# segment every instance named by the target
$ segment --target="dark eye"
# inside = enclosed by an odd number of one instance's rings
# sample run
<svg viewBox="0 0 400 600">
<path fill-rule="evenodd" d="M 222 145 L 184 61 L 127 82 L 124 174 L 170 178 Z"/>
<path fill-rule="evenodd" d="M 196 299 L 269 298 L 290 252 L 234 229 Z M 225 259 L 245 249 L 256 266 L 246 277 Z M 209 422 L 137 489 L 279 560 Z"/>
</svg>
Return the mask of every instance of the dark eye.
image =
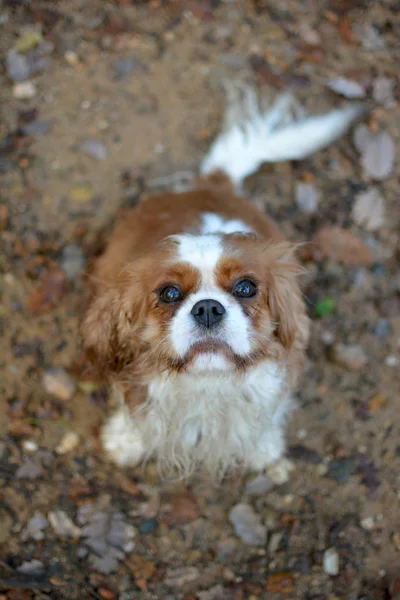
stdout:
<svg viewBox="0 0 400 600">
<path fill-rule="evenodd" d="M 233 295 L 239 298 L 250 298 L 255 296 L 257 292 L 257 286 L 252 280 L 248 279 L 242 279 L 235 283 L 232 290 Z"/>
<path fill-rule="evenodd" d="M 182 299 L 182 293 L 180 288 L 176 285 L 170 285 L 164 287 L 159 294 L 159 297 L 163 303 L 176 303 Z"/>
</svg>

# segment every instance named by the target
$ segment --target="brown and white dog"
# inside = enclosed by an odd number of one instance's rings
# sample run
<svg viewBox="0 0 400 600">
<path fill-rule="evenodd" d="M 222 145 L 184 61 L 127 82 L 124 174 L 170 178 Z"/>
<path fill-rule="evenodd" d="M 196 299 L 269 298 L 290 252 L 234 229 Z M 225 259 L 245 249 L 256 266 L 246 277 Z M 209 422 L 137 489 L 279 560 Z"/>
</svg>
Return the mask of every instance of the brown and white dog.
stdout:
<svg viewBox="0 0 400 600">
<path fill-rule="evenodd" d="M 291 95 L 282 96 L 268 111 L 261 109 L 253 90 L 238 88 L 230 97 L 224 131 L 214 143 L 201 168 L 201 175 L 194 190 L 183 193 L 166 193 L 143 200 L 117 226 L 103 255 L 97 260 L 91 280 L 91 298 L 81 325 L 82 344 L 91 358 L 113 385 L 120 406 L 103 427 L 102 440 L 106 450 L 118 465 L 133 465 L 153 455 L 165 472 L 177 470 L 185 477 L 199 467 L 217 477 L 235 465 L 260 471 L 281 458 L 284 452 L 284 423 L 293 405 L 291 396 L 300 376 L 309 334 L 309 324 L 298 280 L 301 269 L 295 259 L 293 246 L 284 240 L 276 225 L 237 192 L 245 177 L 256 170 L 262 162 L 299 159 L 328 144 L 345 130 L 359 112 L 357 105 L 317 117 L 289 116 L 298 109 Z"/>
</svg>

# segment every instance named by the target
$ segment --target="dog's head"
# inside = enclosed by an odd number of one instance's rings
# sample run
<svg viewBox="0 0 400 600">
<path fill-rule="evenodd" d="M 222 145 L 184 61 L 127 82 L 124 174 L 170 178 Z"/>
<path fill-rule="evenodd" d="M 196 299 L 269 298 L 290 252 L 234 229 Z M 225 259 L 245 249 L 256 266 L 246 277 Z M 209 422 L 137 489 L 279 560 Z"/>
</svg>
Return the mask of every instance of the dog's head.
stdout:
<svg viewBox="0 0 400 600">
<path fill-rule="evenodd" d="M 157 371 L 167 370 L 200 373 L 215 371 L 227 372 L 244 369 L 269 356 L 279 358 L 294 345 L 303 347 L 306 341 L 308 325 L 297 277 L 301 269 L 293 257 L 293 248 L 287 243 L 266 243 L 252 234 L 212 234 L 200 236 L 184 234 L 170 237 L 158 248 L 129 265 L 119 276 L 115 284 L 102 290 L 97 285 L 97 292 L 85 315 L 81 329 L 83 344 L 94 362 L 104 371 L 118 371 L 130 365 L 140 371 L 142 365 Z"/>
</svg>

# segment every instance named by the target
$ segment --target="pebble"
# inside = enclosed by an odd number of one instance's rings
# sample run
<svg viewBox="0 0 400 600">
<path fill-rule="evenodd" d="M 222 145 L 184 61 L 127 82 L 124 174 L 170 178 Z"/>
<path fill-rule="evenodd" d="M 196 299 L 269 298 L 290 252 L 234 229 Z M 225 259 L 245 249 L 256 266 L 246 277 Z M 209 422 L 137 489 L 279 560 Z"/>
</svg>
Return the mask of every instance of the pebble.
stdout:
<svg viewBox="0 0 400 600">
<path fill-rule="evenodd" d="M 373 517 L 369 516 L 361 520 L 361 527 L 366 530 L 369 531 L 373 530 L 375 525 Z"/>
<path fill-rule="evenodd" d="M 329 478 L 335 479 L 339 483 L 345 483 L 349 478 L 356 470 L 357 466 L 355 462 L 352 458 L 345 458 L 341 459 L 335 459 L 330 462 L 328 469 L 326 473 Z"/>
<path fill-rule="evenodd" d="M 30 561 L 25 561 L 17 568 L 17 572 L 28 576 L 41 575 L 44 571 L 44 565 L 42 561 L 34 559 Z"/>
<path fill-rule="evenodd" d="M 7 73 L 10 78 L 15 82 L 21 82 L 29 78 L 30 72 L 30 68 L 28 62 L 27 57 L 21 54 L 14 49 L 10 49 L 7 54 L 6 59 L 6 63 Z"/>
<path fill-rule="evenodd" d="M 165 584 L 170 587 L 181 587 L 198 579 L 200 575 L 199 569 L 193 566 L 186 567 L 182 567 L 174 569 L 168 569 L 165 580 Z"/>
<path fill-rule="evenodd" d="M 323 559 L 323 568 L 325 573 L 331 576 L 335 576 L 339 574 L 339 556 L 337 551 L 333 548 L 329 548 L 324 552 Z"/>
<path fill-rule="evenodd" d="M 246 487 L 246 493 L 252 496 L 261 496 L 265 494 L 273 488 L 274 484 L 272 480 L 267 476 L 261 474 L 247 482 Z"/>
<path fill-rule="evenodd" d="M 283 533 L 277 532 L 272 534 L 268 544 L 268 553 L 271 554 L 275 554 L 283 537 Z"/>
<path fill-rule="evenodd" d="M 159 525 L 157 520 L 153 518 L 151 519 L 147 519 L 138 525 L 138 531 L 143 534 L 148 534 L 153 532 L 157 529 Z"/>
<path fill-rule="evenodd" d="M 23 100 L 27 100 L 33 98 L 36 94 L 36 86 L 30 81 L 22 81 L 24 82 L 14 83 L 12 91 L 13 95 L 16 99 Z"/>
<path fill-rule="evenodd" d="M 113 67 L 113 78 L 118 81 L 127 78 L 135 69 L 137 65 L 137 61 L 131 56 L 127 56 L 125 57 L 121 57 L 116 60 Z"/>
<path fill-rule="evenodd" d="M 31 519 L 28 521 L 27 526 L 23 534 L 24 541 L 31 538 L 37 541 L 43 540 L 45 535 L 43 530 L 47 528 L 49 524 L 47 519 L 40 512 L 36 511 Z"/>
<path fill-rule="evenodd" d="M 380 318 L 377 322 L 375 328 L 375 335 L 380 339 L 384 339 L 388 337 L 389 337 L 392 332 L 392 328 L 391 324 L 389 320 L 385 318 Z"/>
<path fill-rule="evenodd" d="M 38 449 L 38 444 L 35 442 L 31 440 L 24 440 L 22 443 L 23 450 L 28 453 L 35 453 Z"/>
<path fill-rule="evenodd" d="M 266 543 L 267 531 L 266 527 L 262 525 L 260 516 L 256 514 L 251 506 L 247 504 L 241 503 L 234 506 L 230 512 L 229 519 L 234 527 L 235 532 L 243 542 L 249 545 L 262 546 Z"/>
<path fill-rule="evenodd" d="M 81 151 L 94 158 L 100 161 L 104 161 L 107 156 L 107 152 L 106 148 L 104 144 L 98 140 L 93 138 L 88 138 L 90 139 L 85 140 L 81 146 Z"/>
<path fill-rule="evenodd" d="M 363 349 L 357 344 L 351 344 L 347 345 L 342 343 L 338 343 L 333 346 L 331 356 L 333 362 L 352 372 L 360 371 L 366 364 L 368 359 Z"/>
<path fill-rule="evenodd" d="M 296 182 L 295 195 L 296 203 L 300 210 L 307 214 L 312 214 L 316 212 L 318 205 L 319 197 L 319 193 L 313 184 L 305 182 Z"/>
<path fill-rule="evenodd" d="M 63 455 L 69 452 L 75 448 L 79 443 L 79 437 L 77 433 L 73 431 L 68 431 L 62 438 L 59 444 L 56 448 L 56 454 Z"/>
<path fill-rule="evenodd" d="M 65 538 L 76 539 L 80 537 L 81 533 L 80 528 L 75 525 L 66 512 L 59 510 L 53 511 L 48 514 L 48 519 L 55 532 L 57 536 L 61 538 Z"/>
<path fill-rule="evenodd" d="M 51 121 L 41 120 L 34 120 L 23 127 L 23 131 L 25 135 L 44 135 L 50 131 L 51 125 Z"/>
<path fill-rule="evenodd" d="M 394 355 L 388 355 L 385 359 L 385 365 L 391 367 L 393 367 L 397 366 L 398 362 L 398 360 L 396 356 Z"/>
<path fill-rule="evenodd" d="M 282 485 L 288 481 L 290 477 L 290 473 L 294 470 L 294 465 L 290 460 L 283 458 L 277 462 L 268 469 L 268 474 L 272 481 L 276 485 Z"/>
<path fill-rule="evenodd" d="M 75 244 L 69 244 L 63 249 L 62 254 L 61 263 L 61 267 L 64 272 L 69 280 L 75 279 L 81 272 L 84 268 L 86 264 L 86 260 L 80 247 Z"/>
<path fill-rule="evenodd" d="M 222 600 L 225 598 L 225 594 L 223 586 L 221 584 L 217 584 L 217 585 L 207 590 L 200 592 L 197 593 L 197 596 L 198 600 Z"/>
<path fill-rule="evenodd" d="M 46 370 L 43 379 L 44 386 L 47 392 L 64 401 L 69 400 L 75 392 L 76 388 L 76 382 L 62 367 L 54 367 Z"/>
</svg>

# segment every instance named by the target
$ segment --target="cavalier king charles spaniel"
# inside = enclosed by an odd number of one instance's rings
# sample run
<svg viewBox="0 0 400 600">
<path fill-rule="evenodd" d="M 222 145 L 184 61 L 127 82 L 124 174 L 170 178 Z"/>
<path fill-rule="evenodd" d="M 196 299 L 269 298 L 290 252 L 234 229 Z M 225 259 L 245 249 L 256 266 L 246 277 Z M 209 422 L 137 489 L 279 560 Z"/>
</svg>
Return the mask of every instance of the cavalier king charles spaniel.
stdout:
<svg viewBox="0 0 400 600">
<path fill-rule="evenodd" d="M 329 144 L 344 132 L 360 111 L 358 104 L 319 116 L 305 117 L 293 97 L 285 93 L 269 108 L 262 107 L 254 91 L 246 87 L 230 88 L 224 128 L 202 163 L 201 174 L 192 190 L 181 193 L 164 193 L 143 199 L 116 227 L 102 256 L 97 259 L 89 284 L 89 301 L 80 327 L 83 346 L 90 359 L 111 384 L 118 407 L 103 427 L 101 436 L 105 450 L 118 465 L 133 465 L 154 456 L 163 472 L 178 472 L 185 477 L 200 469 L 218 478 L 234 467 L 260 471 L 280 460 L 285 450 L 284 425 L 293 406 L 292 395 L 301 374 L 309 333 L 309 323 L 299 283 L 301 268 L 295 258 L 294 246 L 284 240 L 276 224 L 240 193 L 243 180 L 264 162 L 300 159 Z"/>
</svg>

